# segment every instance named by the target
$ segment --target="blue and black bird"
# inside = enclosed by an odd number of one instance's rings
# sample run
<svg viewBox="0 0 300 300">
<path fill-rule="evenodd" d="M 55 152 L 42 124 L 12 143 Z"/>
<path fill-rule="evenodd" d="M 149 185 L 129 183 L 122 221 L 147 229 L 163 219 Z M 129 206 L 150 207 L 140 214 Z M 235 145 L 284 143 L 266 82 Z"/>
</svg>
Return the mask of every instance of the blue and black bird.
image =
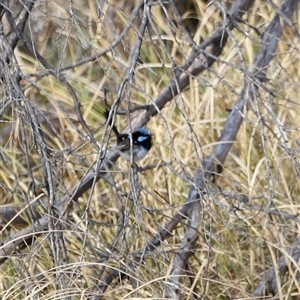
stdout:
<svg viewBox="0 0 300 300">
<path fill-rule="evenodd" d="M 131 160 L 131 154 L 132 156 L 133 162 L 139 161 L 145 157 L 148 153 L 152 146 L 152 138 L 150 132 L 145 128 L 138 128 L 135 132 L 131 133 L 120 134 L 114 123 L 112 125 L 112 120 L 108 123 L 111 127 L 117 138 L 117 143 L 116 150 L 119 151 L 120 155 L 124 158 L 129 161 Z M 105 114 L 107 121 L 109 118 L 109 110 L 106 110 Z M 132 150 L 131 147 L 131 139 L 132 141 Z"/>
</svg>

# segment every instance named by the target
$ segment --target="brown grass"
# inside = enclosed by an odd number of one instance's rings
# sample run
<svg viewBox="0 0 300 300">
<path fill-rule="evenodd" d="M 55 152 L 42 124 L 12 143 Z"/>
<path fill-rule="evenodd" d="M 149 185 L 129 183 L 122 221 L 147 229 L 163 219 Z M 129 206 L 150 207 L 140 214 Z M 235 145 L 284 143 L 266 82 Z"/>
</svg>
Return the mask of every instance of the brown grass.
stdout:
<svg viewBox="0 0 300 300">
<path fill-rule="evenodd" d="M 169 221 L 185 202 L 189 188 L 188 183 L 205 156 L 209 154 L 221 133 L 227 116 L 226 108 L 232 108 L 243 85 L 244 77 L 237 48 L 243 55 L 245 65 L 250 68 L 259 46 L 260 36 L 246 25 L 241 25 L 241 32 L 233 31 L 234 41 L 229 41 L 220 59 L 229 63 L 216 62 L 212 69 L 190 80 L 190 86 L 146 125 L 153 134 L 155 145 L 140 167 L 169 161 L 173 168 L 159 167 L 143 172 L 138 179 L 141 196 L 133 201 L 133 183 L 129 163 L 120 159 L 113 170 L 113 177 L 119 190 L 118 194 L 125 208 L 126 223 L 120 238 L 115 242 L 118 222 L 118 212 L 115 189 L 102 181 L 97 183 L 92 193 L 86 193 L 70 215 L 63 220 L 61 229 L 64 239 L 68 260 L 64 259 L 61 247 L 58 257 L 60 262 L 54 260 L 47 232 L 25 250 L 18 252 L 1 266 L 0 283 L 0 299 L 61 299 L 69 296 L 73 299 L 91 299 L 93 293 L 100 293 L 97 289 L 100 270 L 106 274 L 123 266 L 139 285 L 134 288 L 128 279 L 119 282 L 116 278 L 105 292 L 103 299 L 162 299 L 174 255 L 180 246 L 186 225 L 184 221 L 157 250 L 147 255 L 144 264 L 134 263 L 134 269 L 127 268 L 133 254 L 144 246 L 147 241 Z M 253 111 L 248 114 L 216 185 L 212 186 L 214 193 L 205 199 L 200 237 L 194 256 L 190 259 L 189 270 L 182 282 L 182 299 L 194 299 L 193 292 L 206 299 L 248 299 L 262 277 L 263 272 L 285 254 L 299 232 L 299 220 L 287 217 L 300 213 L 298 201 L 299 191 L 299 130 L 300 110 L 298 98 L 300 77 L 298 40 L 291 30 L 286 30 L 267 74 L 269 80 L 253 105 Z M 96 2 L 90 1 L 83 5 L 80 1 L 73 1 L 73 18 L 58 2 L 39 3 L 33 11 L 31 28 L 34 32 L 32 38 L 41 54 L 54 66 L 72 64 L 109 46 L 116 35 L 127 25 L 130 10 L 113 2 L 104 5 L 101 19 L 96 12 Z M 51 149 L 50 154 L 57 199 L 61 198 L 72 189 L 97 158 L 97 151 L 85 138 L 81 126 L 76 120 L 72 99 L 66 89 L 49 74 L 37 80 L 33 76 L 32 85 L 24 81 L 25 94 L 40 111 L 48 115 L 52 125 L 42 122 L 47 144 Z M 0 179 L 1 203 L 18 203 L 35 202 L 41 211 L 47 212 L 36 199 L 46 192 L 40 157 L 35 146 L 30 124 L 22 115 L 22 111 L 15 109 L 6 113 L 6 122 L 1 125 L 2 152 L 6 160 L 1 162 Z M 130 57 L 130 49 L 136 41 L 136 33 L 131 28 L 122 43 L 110 52 L 96 60 L 65 71 L 65 75 L 75 90 L 82 105 L 81 110 L 85 120 L 101 147 L 104 129 L 103 106 L 103 87 L 109 87 L 108 100 L 111 104 L 116 96 Z M 129 93 L 131 106 L 148 104 L 167 84 L 174 74 L 169 59 L 152 32 L 144 38 L 140 56 L 142 61 L 137 67 L 134 79 L 134 85 Z M 157 5 L 152 10 L 153 18 L 171 56 L 176 64 L 182 65 L 192 50 L 182 32 L 178 29 L 176 38 L 172 33 L 169 22 Z M 196 43 L 212 34 L 221 18 L 216 9 L 199 4 L 197 8 L 199 23 L 195 36 Z M 263 1 L 257 1 L 246 20 L 262 32 L 274 15 L 274 10 Z M 20 44 L 16 54 L 24 74 L 42 74 L 43 70 L 35 58 L 28 56 Z M 280 299 L 290 299 L 300 291 L 296 278 L 291 275 L 282 281 Z M 33 176 L 37 186 L 34 193 L 30 188 L 31 180 L 23 150 L 22 127 L 25 133 Z M 238 195 L 243 194 L 256 209 L 231 197 L 225 197 L 218 189 Z M 117 116 L 117 128 L 126 128 L 127 116 Z M 6 240 L 18 228 L 1 230 L 1 239 Z M 130 100 L 124 96 L 119 109 L 126 109 Z M 299 31 L 299 11 L 292 20 Z M 276 208 L 277 215 L 268 213 Z M 113 241 L 116 247 L 110 252 Z M 30 215 L 23 216 L 30 222 Z M 41 17 L 43 22 L 34 19 Z"/>
</svg>

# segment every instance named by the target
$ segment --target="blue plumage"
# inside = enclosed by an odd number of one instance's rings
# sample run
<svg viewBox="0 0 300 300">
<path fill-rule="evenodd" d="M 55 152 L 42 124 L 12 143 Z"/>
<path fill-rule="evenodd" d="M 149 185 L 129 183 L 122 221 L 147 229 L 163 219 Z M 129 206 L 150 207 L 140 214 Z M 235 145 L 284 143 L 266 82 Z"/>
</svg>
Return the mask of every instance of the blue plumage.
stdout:
<svg viewBox="0 0 300 300">
<path fill-rule="evenodd" d="M 132 157 L 134 162 L 138 161 L 144 158 L 152 147 L 152 141 L 150 132 L 145 128 L 141 128 L 131 134 L 120 134 L 117 138 L 117 147 L 120 152 L 121 156 L 128 160 L 132 159 L 131 158 L 131 150 L 132 152 Z M 132 151 L 130 147 L 131 145 L 130 141 L 132 137 Z"/>
</svg>

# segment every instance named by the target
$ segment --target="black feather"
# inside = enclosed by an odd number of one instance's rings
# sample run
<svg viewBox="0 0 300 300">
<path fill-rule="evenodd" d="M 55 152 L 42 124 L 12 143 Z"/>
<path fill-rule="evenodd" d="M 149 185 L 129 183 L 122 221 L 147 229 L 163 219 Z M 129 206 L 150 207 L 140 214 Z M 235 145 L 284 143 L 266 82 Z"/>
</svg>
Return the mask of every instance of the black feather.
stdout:
<svg viewBox="0 0 300 300">
<path fill-rule="evenodd" d="M 116 127 L 114 123 L 113 125 L 113 118 L 112 118 L 109 120 L 109 117 L 110 112 L 107 108 L 104 113 L 104 115 L 107 121 L 110 120 L 109 121 L 108 124 L 109 125 L 111 126 L 113 131 L 118 139 L 119 135 L 120 136 L 119 132 Z"/>
</svg>

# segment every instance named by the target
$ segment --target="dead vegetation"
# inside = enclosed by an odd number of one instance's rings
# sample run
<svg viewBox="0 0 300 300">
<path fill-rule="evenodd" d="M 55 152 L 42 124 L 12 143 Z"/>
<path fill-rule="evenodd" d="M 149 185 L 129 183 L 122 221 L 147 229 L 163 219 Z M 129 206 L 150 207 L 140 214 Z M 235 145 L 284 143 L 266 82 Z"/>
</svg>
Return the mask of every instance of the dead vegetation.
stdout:
<svg viewBox="0 0 300 300">
<path fill-rule="evenodd" d="M 0 249 L 0 299 L 251 299 L 296 299 L 299 292 L 299 175 L 299 122 L 300 118 L 299 93 L 299 20 L 298 1 L 238 1 L 230 3 L 173 0 L 169 3 L 140 1 L 74 1 L 70 2 L 42 1 L 3 1 L 0 6 L 1 20 L 0 44 L 1 48 L 0 199 L 1 242 Z M 111 148 L 115 140 L 103 117 L 105 92 L 109 103 L 115 111 L 115 124 L 123 131 L 132 131 L 145 124 L 153 135 L 154 144 L 148 156 L 136 168 L 120 158 Z"/>
</svg>

